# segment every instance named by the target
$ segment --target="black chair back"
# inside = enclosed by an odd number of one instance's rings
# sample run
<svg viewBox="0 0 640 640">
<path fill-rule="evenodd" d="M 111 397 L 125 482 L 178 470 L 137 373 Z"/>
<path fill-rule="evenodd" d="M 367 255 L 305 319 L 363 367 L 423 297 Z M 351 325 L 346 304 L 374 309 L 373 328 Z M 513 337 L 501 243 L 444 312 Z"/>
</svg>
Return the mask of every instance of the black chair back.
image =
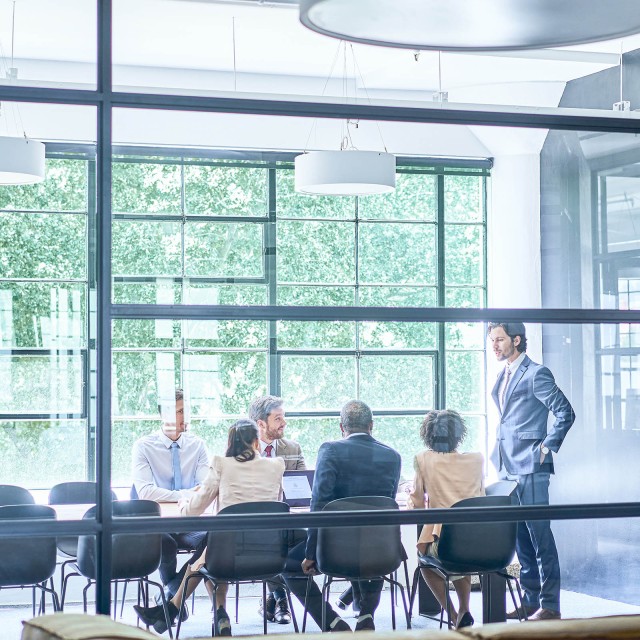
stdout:
<svg viewBox="0 0 640 640">
<path fill-rule="evenodd" d="M 63 504 L 95 504 L 97 500 L 97 483 L 88 481 L 61 482 L 51 488 L 48 501 L 50 505 Z M 63 554 L 70 557 L 76 557 L 77 553 L 78 540 L 78 536 L 68 536 L 64 537 L 58 537 L 57 543 L 58 550 Z M 117 500 L 115 493 L 111 491 L 112 500 Z"/>
<path fill-rule="evenodd" d="M 401 542 L 399 525 L 327 528 L 318 529 L 317 563 L 320 570 L 327 575 L 349 578 L 371 579 L 392 573 L 401 565 L 404 554 Z M 335 500 L 325 505 L 323 511 L 349 511 L 399 509 L 394 499 L 382 496 L 359 496 Z"/>
<path fill-rule="evenodd" d="M 517 522 L 489 522 L 485 523 L 477 523 L 443 524 L 438 547 L 438 557 L 444 569 L 449 573 L 467 573 L 500 571 L 510 564 L 515 553 Z M 511 506 L 510 496 L 481 496 L 460 501 L 451 508 Z"/>
<path fill-rule="evenodd" d="M 31 493 L 26 489 L 22 487 L 14 485 L 0 485 L 0 506 L 15 505 L 32 505 L 36 503 Z"/>
<path fill-rule="evenodd" d="M 287 544 L 288 530 L 239 530 L 235 531 L 209 531 L 207 540 L 206 569 L 217 580 L 235 581 L 253 579 L 257 580 L 266 579 L 281 573 L 284 569 L 288 549 Z M 247 502 L 230 506 L 220 511 L 216 517 L 224 517 L 228 515 L 251 514 L 266 514 L 289 513 L 289 505 L 283 502 Z"/>
<path fill-rule="evenodd" d="M 517 482 L 512 480 L 501 480 L 491 484 L 486 487 L 485 492 L 486 496 L 511 496 L 515 490 L 517 486 Z"/>
<path fill-rule="evenodd" d="M 0 538 L 0 587 L 27 585 L 41 583 L 47 580 L 53 575 L 56 565 L 56 541 L 55 537 L 20 536 L 11 538 Z M 26 504 L 22 505 L 0 506 L 0 519 L 5 520 L 41 519 L 56 520 L 55 511 L 50 507 L 42 505 Z"/>
<path fill-rule="evenodd" d="M 160 563 L 161 551 L 161 534 L 148 533 L 138 534 L 113 534 L 112 539 L 112 579 L 133 579 L 149 575 L 157 569 Z M 114 518 L 152 517 L 161 515 L 159 504 L 154 501 L 144 500 L 112 502 Z M 96 580 L 96 561 L 95 536 L 80 536 L 78 542 L 78 568 L 81 574 L 88 578 Z M 96 507 L 92 507 L 84 514 L 83 519 L 90 519 L 95 518 Z"/>
</svg>

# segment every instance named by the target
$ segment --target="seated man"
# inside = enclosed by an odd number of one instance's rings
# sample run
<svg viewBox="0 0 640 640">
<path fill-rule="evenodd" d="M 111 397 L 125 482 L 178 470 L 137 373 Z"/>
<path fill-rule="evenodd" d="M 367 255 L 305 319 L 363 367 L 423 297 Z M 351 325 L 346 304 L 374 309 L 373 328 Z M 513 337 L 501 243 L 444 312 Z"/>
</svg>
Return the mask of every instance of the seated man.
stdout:
<svg viewBox="0 0 640 640">
<path fill-rule="evenodd" d="M 136 441 L 133 447 L 133 478 L 135 490 L 139 498 L 163 502 L 177 502 L 188 497 L 193 489 L 203 481 L 207 474 L 209 466 L 209 457 L 203 440 L 188 432 L 188 418 L 185 413 L 183 389 L 175 389 L 175 403 L 169 402 L 165 407 L 157 405 L 163 421 L 160 431 L 143 437 Z M 169 599 L 176 593 L 188 564 L 198 559 L 206 542 L 206 532 L 188 532 L 162 535 L 162 554 L 159 573 Z M 177 573 L 177 552 L 182 549 L 194 550 L 193 556 Z"/>
<path fill-rule="evenodd" d="M 259 431 L 259 440 L 261 456 L 269 458 L 277 457 L 283 459 L 285 463 L 285 470 L 305 470 L 306 466 L 300 445 L 295 441 L 284 438 L 284 431 L 287 424 L 284 411 L 282 398 L 271 395 L 260 397 L 253 401 L 249 409 L 249 418 L 257 423 Z M 286 593 L 282 586 L 270 580 L 267 585 L 269 591 L 266 601 L 266 617 L 268 621 L 283 624 L 289 624 L 291 620 Z M 262 614 L 262 602 L 259 612 Z"/>
<path fill-rule="evenodd" d="M 352 400 L 341 409 L 340 428 L 343 440 L 324 442 L 319 449 L 311 501 L 311 511 L 317 511 L 333 500 L 356 496 L 387 496 L 395 499 L 398 487 L 401 465 L 401 458 L 397 451 L 372 438 L 373 418 L 370 408 L 363 402 Z M 355 631 L 375 630 L 374 615 L 379 602 L 383 584 L 381 580 L 360 580 L 356 584 L 360 597 L 360 613 L 357 619 Z M 303 572 L 308 575 L 317 574 L 316 557 L 317 529 L 310 529 L 306 541 L 293 547 L 289 554 L 286 571 L 296 571 L 296 561 L 300 561 Z M 323 604 L 319 588 L 312 581 L 307 604 L 309 613 L 320 626 L 322 618 L 322 607 L 326 606 L 327 631 L 341 631 L 350 628 L 327 603 Z M 285 573 L 285 580 L 292 593 L 304 603 L 307 581 Z"/>
</svg>

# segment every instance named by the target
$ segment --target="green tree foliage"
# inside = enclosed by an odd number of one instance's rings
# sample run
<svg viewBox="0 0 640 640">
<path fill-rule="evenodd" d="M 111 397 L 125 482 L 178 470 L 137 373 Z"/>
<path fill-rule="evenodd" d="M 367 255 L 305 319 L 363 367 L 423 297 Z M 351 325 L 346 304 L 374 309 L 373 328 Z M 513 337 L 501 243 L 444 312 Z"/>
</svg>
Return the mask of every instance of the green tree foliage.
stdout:
<svg viewBox="0 0 640 640">
<path fill-rule="evenodd" d="M 437 307 L 440 286 L 447 306 L 483 306 L 485 293 L 484 178 L 471 172 L 444 174 L 444 274 L 438 271 L 438 170 L 418 168 L 400 171 L 394 194 L 361 198 L 312 197 L 296 195 L 291 164 L 116 158 L 113 167 L 113 298 L 116 303 L 180 304 Z M 375 435 L 403 453 L 403 478 L 411 479 L 413 454 L 422 448 L 418 435 L 421 418 L 402 412 L 434 408 L 438 358 L 446 358 L 447 406 L 468 414 L 470 434 L 466 449 L 485 448 L 483 326 L 461 323 L 444 325 L 445 344 L 440 344 L 438 325 L 427 323 L 369 322 L 258 322 L 239 319 L 223 321 L 118 320 L 113 322 L 113 483 L 129 485 L 131 442 L 158 427 L 157 400 L 159 386 L 183 385 L 190 399 L 193 430 L 206 440 L 212 453 L 224 453 L 228 428 L 256 396 L 267 392 L 274 367 L 288 412 L 336 412 L 334 417 L 305 416 L 290 419 L 286 435 L 301 442 L 310 466 L 322 441 L 339 437 L 337 412 L 345 401 L 358 396 L 378 411 L 395 412 L 375 419 Z M 86 380 L 79 352 L 88 347 L 88 216 L 92 194 L 88 194 L 88 161 L 50 158 L 45 181 L 39 185 L 0 188 L 0 338 L 5 348 L 76 349 L 74 356 L 43 355 L 35 359 L 0 358 L 8 379 L 0 396 L 4 413 L 79 412 Z M 37 486 L 86 477 L 91 440 L 87 438 L 87 420 L 1 422 L 0 440 L 16 450 L 0 481 Z M 271 269 L 266 239 L 272 230 L 275 234 L 275 271 Z M 268 229 L 269 202 L 275 202 L 277 224 Z M 268 190 L 275 171 L 275 194 Z M 34 475 L 34 464 L 46 471 Z"/>
</svg>

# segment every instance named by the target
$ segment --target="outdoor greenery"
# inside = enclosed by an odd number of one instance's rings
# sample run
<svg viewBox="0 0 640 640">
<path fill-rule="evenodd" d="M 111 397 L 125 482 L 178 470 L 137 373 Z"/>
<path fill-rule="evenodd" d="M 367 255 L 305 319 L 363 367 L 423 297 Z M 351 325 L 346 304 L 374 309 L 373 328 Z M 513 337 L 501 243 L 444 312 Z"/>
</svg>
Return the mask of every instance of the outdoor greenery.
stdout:
<svg viewBox="0 0 640 640">
<path fill-rule="evenodd" d="M 441 298 L 447 306 L 483 306 L 485 301 L 485 172 L 416 166 L 399 167 L 395 194 L 362 198 L 301 196 L 295 193 L 291 163 L 179 160 L 158 156 L 150 158 L 116 157 L 113 166 L 113 299 L 115 303 L 178 304 L 435 307 Z M 432 323 L 283 321 L 268 323 L 239 318 L 235 321 L 116 320 L 113 324 L 113 485 L 129 485 L 131 442 L 158 426 L 157 406 L 159 391 L 183 385 L 190 401 L 193 430 L 204 438 L 213 454 L 224 451 L 227 428 L 257 395 L 272 392 L 284 396 L 290 417 L 286 435 L 299 441 L 311 466 L 322 441 L 339 437 L 337 414 L 344 401 L 358 396 L 382 414 L 375 421 L 376 436 L 403 453 L 403 477 L 411 478 L 413 454 L 421 448 L 418 433 L 422 413 L 439 405 L 437 382 L 444 372 L 447 406 L 467 414 L 471 432 L 465 448 L 486 450 L 484 337 L 481 324 L 446 324 L 442 343 L 438 326 Z M 0 390 L 0 445 L 10 452 L 0 474 L 0 481 L 36 487 L 93 476 L 94 421 L 86 395 L 93 381 L 92 328 L 95 228 L 90 159 L 48 158 L 46 180 L 39 185 L 0 188 L 0 335 L 5 383 Z M 444 244 L 444 255 L 439 255 L 439 227 Z"/>
</svg>

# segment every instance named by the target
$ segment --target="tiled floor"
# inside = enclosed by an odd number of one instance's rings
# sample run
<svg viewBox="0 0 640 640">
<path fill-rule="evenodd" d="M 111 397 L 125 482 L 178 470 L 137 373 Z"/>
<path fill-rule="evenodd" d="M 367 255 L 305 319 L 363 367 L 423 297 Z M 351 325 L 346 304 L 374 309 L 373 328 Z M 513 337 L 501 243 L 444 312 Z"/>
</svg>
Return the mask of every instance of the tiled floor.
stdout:
<svg viewBox="0 0 640 640">
<path fill-rule="evenodd" d="M 563 591 L 562 596 L 563 617 L 589 617 L 619 614 L 640 613 L 640 607 L 573 592 Z M 256 635 L 262 633 L 262 621 L 257 611 L 260 591 L 257 586 L 242 586 L 239 604 L 239 623 L 235 625 L 234 614 L 234 601 L 230 598 L 228 610 L 231 616 L 234 635 Z M 16 596 L 20 594 L 24 602 L 28 602 L 30 597 L 27 591 L 19 592 L 12 597 L 9 592 L 3 591 L 0 595 L 0 640 L 19 640 L 21 632 L 21 621 L 31 617 L 31 606 L 19 605 Z M 209 601 L 206 596 L 196 597 L 195 612 L 182 627 L 181 638 L 185 639 L 211 635 L 211 617 Z M 389 593 L 385 591 L 376 616 L 377 629 L 390 629 L 391 623 Z M 438 623 L 415 615 L 412 622 L 415 629 L 436 628 Z M 472 596 L 472 612 L 479 624 L 481 617 L 481 594 L 474 592 Z M 134 624 L 136 619 L 132 607 L 133 601 L 128 601 L 125 605 L 122 621 Z M 293 632 L 292 625 L 269 624 L 269 634 Z M 404 617 L 400 607 L 396 611 L 399 630 L 405 628 Z M 70 612 L 81 612 L 81 606 L 77 604 L 71 604 L 64 609 Z M 317 633 L 319 630 L 313 622 L 309 621 L 306 633 Z M 300 622 L 302 617 L 301 608 L 296 605 L 296 612 Z M 345 619 L 353 626 L 354 621 L 346 612 Z M 9 600 L 14 601 L 13 605 L 2 605 Z"/>
</svg>

